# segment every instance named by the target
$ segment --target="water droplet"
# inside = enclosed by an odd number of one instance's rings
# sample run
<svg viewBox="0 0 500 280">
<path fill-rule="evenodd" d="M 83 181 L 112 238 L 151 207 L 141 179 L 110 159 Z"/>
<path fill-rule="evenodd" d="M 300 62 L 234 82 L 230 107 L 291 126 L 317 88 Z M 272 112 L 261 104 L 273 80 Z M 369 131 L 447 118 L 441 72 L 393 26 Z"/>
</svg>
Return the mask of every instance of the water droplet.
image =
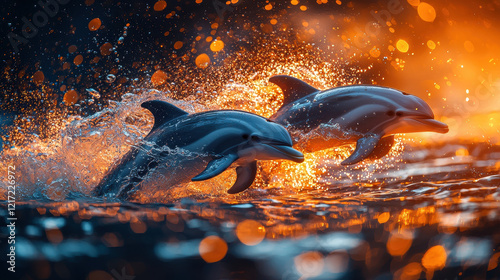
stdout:
<svg viewBox="0 0 500 280">
<path fill-rule="evenodd" d="M 129 92 L 129 93 L 124 94 L 121 98 L 123 100 L 128 100 L 134 97 L 134 94 Z"/>
<path fill-rule="evenodd" d="M 96 98 L 100 98 L 100 95 L 98 91 L 92 88 L 87 89 L 85 90 L 94 97 Z M 93 100 L 92 101 L 93 103 Z"/>
<path fill-rule="evenodd" d="M 106 80 L 107 83 L 112 83 L 116 80 L 116 76 L 112 74 L 108 74 L 110 75 L 107 75 Z"/>
</svg>

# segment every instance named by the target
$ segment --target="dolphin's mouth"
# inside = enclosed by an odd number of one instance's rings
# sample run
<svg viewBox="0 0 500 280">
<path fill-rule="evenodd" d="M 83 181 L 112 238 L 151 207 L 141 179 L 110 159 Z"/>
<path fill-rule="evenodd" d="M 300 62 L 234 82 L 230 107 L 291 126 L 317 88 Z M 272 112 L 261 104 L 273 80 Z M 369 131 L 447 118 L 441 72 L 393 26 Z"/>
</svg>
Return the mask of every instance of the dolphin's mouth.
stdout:
<svg viewBox="0 0 500 280">
<path fill-rule="evenodd" d="M 283 159 L 285 159 L 293 161 L 298 163 L 302 163 L 304 160 L 304 155 L 300 152 L 289 146 L 272 144 L 264 144 L 267 146 L 277 151 L 282 155 L 283 155 Z"/>
<path fill-rule="evenodd" d="M 421 115 L 417 116 L 413 115 L 414 116 L 409 116 L 403 117 L 394 122 L 385 128 L 383 133 L 387 134 L 410 133 L 423 132 L 433 132 L 445 134 L 449 131 L 448 125 L 427 116 L 423 116 Z"/>
<path fill-rule="evenodd" d="M 419 127 L 420 126 L 421 126 L 429 131 L 445 134 L 445 133 L 449 132 L 449 128 L 447 124 L 441 122 L 431 118 L 411 118 L 413 119 L 409 119 L 413 122 L 417 122 Z"/>
</svg>

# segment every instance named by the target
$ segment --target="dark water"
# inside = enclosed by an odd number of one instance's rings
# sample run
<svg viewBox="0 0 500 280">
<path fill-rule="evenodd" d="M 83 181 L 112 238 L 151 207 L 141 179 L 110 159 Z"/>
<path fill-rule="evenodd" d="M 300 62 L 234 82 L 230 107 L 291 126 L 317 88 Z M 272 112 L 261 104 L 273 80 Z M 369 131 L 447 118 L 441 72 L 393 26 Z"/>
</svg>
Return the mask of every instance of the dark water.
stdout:
<svg viewBox="0 0 500 280">
<path fill-rule="evenodd" d="M 500 275 L 498 264 L 500 245 L 500 175 L 500 146 L 482 145 L 447 144 L 432 148 L 410 147 L 401 155 L 403 163 L 372 173 L 373 178 L 379 178 L 379 183 L 335 181 L 329 176 L 321 177 L 322 189 L 304 190 L 286 194 L 262 194 L 229 203 L 217 199 L 201 202 L 188 198 L 172 203 L 154 203 L 144 204 L 118 201 L 113 202 L 87 198 L 66 199 L 60 202 L 33 200 L 16 203 L 16 276 L 23 279 L 119 279 L 125 274 L 136 279 L 407 279 L 498 279 Z M 324 162 L 330 171 L 339 172 L 339 165 Z M 6 203 L 2 202 L 2 217 L 7 215 Z M 471 155 L 455 156 L 465 150 Z M 8 235 L 6 227 L 2 227 L 2 235 Z M 8 250 L 3 242 L 2 251 Z"/>
</svg>

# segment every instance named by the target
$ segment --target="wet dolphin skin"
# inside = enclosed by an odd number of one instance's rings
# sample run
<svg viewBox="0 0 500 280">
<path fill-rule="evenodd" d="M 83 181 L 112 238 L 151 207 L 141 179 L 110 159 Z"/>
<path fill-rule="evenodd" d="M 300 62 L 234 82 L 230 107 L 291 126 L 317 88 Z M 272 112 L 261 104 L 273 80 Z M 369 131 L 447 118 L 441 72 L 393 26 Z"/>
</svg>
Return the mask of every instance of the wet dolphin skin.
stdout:
<svg viewBox="0 0 500 280">
<path fill-rule="evenodd" d="M 296 78 L 282 75 L 270 78 L 270 82 L 274 83 L 282 89 L 284 96 L 284 105 L 270 118 L 286 127 L 294 137 L 296 147 L 305 152 L 312 152 L 345 144 L 356 143 L 356 150 L 341 164 L 346 165 L 354 164 L 368 158 L 381 158 L 389 152 L 394 142 L 394 134 L 400 133 L 427 132 L 447 133 L 449 129 L 447 125 L 434 119 L 434 115 L 430 107 L 421 98 L 390 88 L 368 85 L 356 85 L 339 87 L 325 90 L 319 90 Z"/>
<path fill-rule="evenodd" d="M 211 111 L 194 114 L 190 114 L 164 101 L 155 100 L 143 103 L 141 106 L 149 110 L 155 116 L 155 124 L 140 146 L 134 148 L 123 157 L 121 161 L 112 168 L 95 189 L 94 194 L 100 196 L 117 196 L 123 198 L 129 198 L 135 191 L 152 182 L 167 187 L 177 185 L 185 182 L 207 180 L 220 174 L 233 164 L 237 165 L 237 179 L 233 186 L 229 189 L 227 193 L 238 193 L 248 188 L 253 183 L 257 170 L 257 160 L 285 159 L 297 162 L 303 162 L 304 158 L 302 153 L 292 148 L 292 140 L 286 129 L 280 125 L 252 113 L 231 110 Z"/>
</svg>

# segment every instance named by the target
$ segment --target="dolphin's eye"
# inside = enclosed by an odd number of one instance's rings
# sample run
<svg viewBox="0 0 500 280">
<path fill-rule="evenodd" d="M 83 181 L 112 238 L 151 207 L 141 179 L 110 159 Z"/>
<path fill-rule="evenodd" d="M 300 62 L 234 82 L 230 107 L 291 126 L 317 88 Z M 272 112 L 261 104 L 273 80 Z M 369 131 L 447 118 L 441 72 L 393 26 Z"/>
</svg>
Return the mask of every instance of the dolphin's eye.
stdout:
<svg viewBox="0 0 500 280">
<path fill-rule="evenodd" d="M 256 135 L 252 135 L 251 138 L 252 141 L 258 141 L 261 139 Z"/>
<path fill-rule="evenodd" d="M 242 137 L 243 139 L 247 140 L 249 137 L 249 135 L 247 134 L 243 134 Z"/>
<path fill-rule="evenodd" d="M 395 115 L 395 112 L 393 111 L 389 111 L 386 113 L 388 116 L 392 116 L 391 117 Z"/>
<path fill-rule="evenodd" d="M 395 114 L 399 117 L 403 116 L 403 113 L 402 112 L 398 112 Z"/>
</svg>

